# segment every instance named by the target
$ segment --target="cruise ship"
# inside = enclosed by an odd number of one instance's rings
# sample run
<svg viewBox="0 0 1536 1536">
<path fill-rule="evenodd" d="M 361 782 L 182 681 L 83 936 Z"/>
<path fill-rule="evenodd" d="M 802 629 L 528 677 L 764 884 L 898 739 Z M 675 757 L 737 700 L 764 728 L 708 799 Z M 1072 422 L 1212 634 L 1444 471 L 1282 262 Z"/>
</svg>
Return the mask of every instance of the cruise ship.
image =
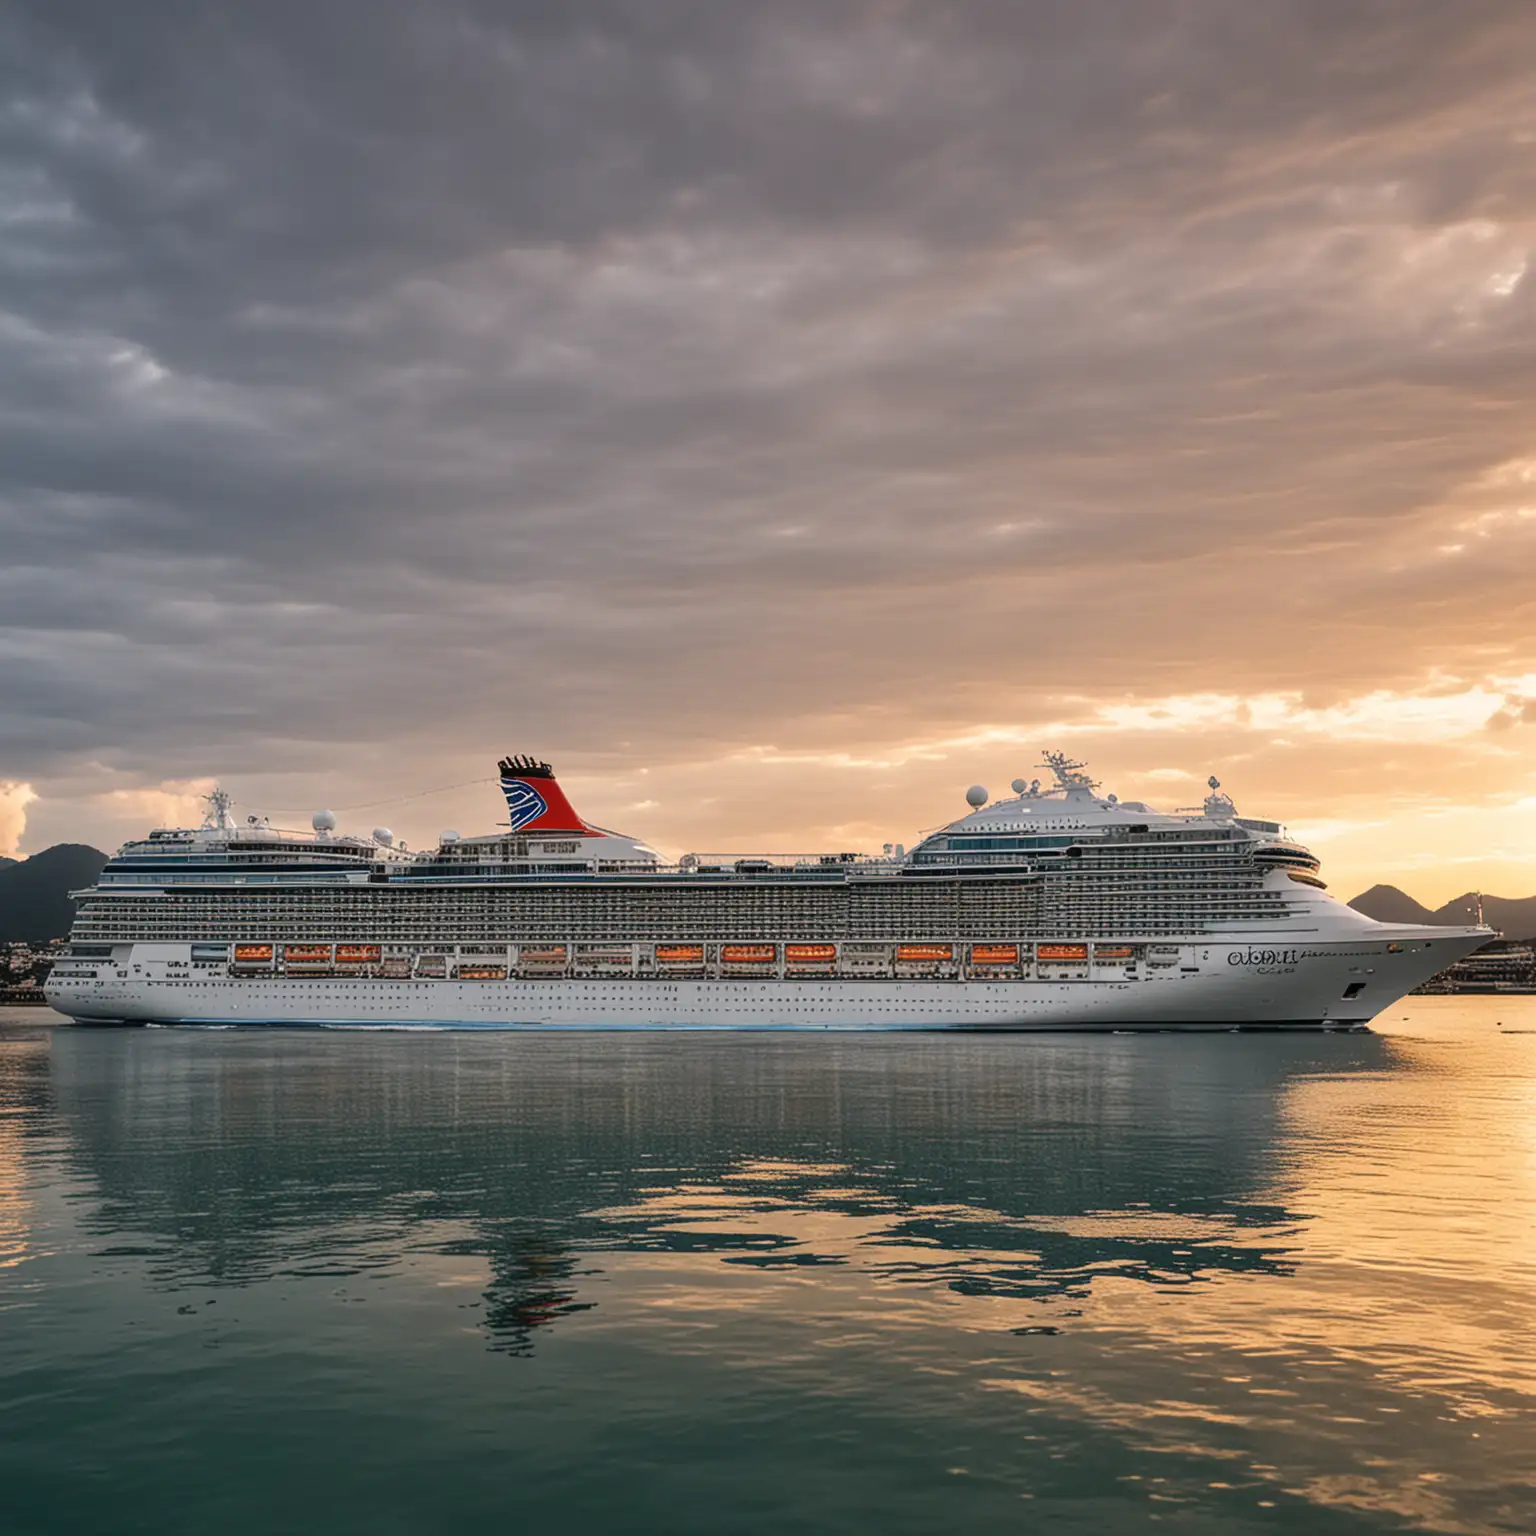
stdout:
<svg viewBox="0 0 1536 1536">
<path fill-rule="evenodd" d="M 1276 822 L 1240 816 L 1214 776 L 1202 806 L 1167 813 L 1101 793 L 1082 762 L 1047 752 L 1048 782 L 1015 780 L 1011 796 L 995 800 L 979 785 L 966 792 L 967 813 L 914 845 L 864 854 L 663 859 L 641 841 L 585 822 L 545 762 L 509 756 L 498 767 L 508 820 L 489 836 L 442 835 L 435 849 L 408 851 L 383 827 L 368 836 L 340 835 L 331 812 L 316 812 L 310 832 L 281 831 L 257 816 L 232 818 L 230 796 L 215 789 L 199 829 L 161 829 L 122 847 L 79 901 L 68 946 L 46 983 L 50 1004 L 80 1022 L 358 1026 L 1047 1030 L 1351 1029 L 1363 1027 L 1385 1007 L 1494 936 L 1490 928 L 1381 925 L 1327 894 L 1317 860 Z"/>
</svg>

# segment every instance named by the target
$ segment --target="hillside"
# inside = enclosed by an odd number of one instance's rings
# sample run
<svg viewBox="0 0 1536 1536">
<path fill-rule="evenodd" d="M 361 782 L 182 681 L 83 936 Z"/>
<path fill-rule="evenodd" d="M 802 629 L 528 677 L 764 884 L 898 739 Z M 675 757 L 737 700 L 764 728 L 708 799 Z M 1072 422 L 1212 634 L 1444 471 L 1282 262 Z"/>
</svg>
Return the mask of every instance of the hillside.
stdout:
<svg viewBox="0 0 1536 1536">
<path fill-rule="evenodd" d="M 1476 921 L 1477 897 L 1475 893 L 1465 893 L 1431 912 L 1400 890 L 1390 885 L 1378 885 L 1352 899 L 1349 906 L 1380 922 L 1440 925 L 1457 925 Z M 1536 938 L 1536 897 L 1512 899 L 1485 895 L 1482 899 L 1483 920 L 1512 940 Z"/>
<path fill-rule="evenodd" d="M 66 936 L 73 918 L 73 905 L 67 893 L 92 884 L 108 858 L 106 854 L 82 844 L 59 844 L 27 859 L 0 867 L 0 942 L 23 940 L 36 943 Z"/>
<path fill-rule="evenodd" d="M 1389 885 L 1379 884 L 1352 899 L 1347 905 L 1380 922 L 1411 924 L 1430 924 L 1436 921 L 1432 912 L 1397 888 Z"/>
</svg>

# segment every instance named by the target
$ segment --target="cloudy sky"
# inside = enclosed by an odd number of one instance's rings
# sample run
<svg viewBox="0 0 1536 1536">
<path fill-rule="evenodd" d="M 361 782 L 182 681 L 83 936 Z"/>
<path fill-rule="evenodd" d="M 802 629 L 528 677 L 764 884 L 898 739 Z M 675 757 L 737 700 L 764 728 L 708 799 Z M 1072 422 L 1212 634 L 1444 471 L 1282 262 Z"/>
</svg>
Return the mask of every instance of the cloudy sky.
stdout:
<svg viewBox="0 0 1536 1536">
<path fill-rule="evenodd" d="M 1044 746 L 1075 750 L 1122 796 L 1187 805 L 1214 770 L 1246 813 L 1279 815 L 1314 843 L 1341 895 L 1386 878 L 1432 901 L 1475 886 L 1514 896 L 1536 891 L 1536 36 L 1528 0 L 1071 0 L 518 3 L 511 0 L 11 1 L 0 23 L 0 851 L 120 838 L 186 813 L 213 777 L 278 821 L 330 803 L 359 831 L 386 820 L 408 839 L 491 828 L 494 757 L 509 750 L 551 757 L 587 818 L 646 835 L 668 851 L 877 847 L 958 815 L 965 786 L 1032 776 Z"/>
</svg>

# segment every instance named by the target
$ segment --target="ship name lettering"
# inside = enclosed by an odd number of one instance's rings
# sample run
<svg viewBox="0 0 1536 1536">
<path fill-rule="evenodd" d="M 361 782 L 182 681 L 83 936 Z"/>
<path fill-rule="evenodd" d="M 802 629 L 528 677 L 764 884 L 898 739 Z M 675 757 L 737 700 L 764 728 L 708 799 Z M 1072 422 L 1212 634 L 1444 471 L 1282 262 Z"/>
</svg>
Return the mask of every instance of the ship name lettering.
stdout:
<svg viewBox="0 0 1536 1536">
<path fill-rule="evenodd" d="M 1251 948 L 1244 951 L 1230 951 L 1226 959 L 1229 966 L 1252 966 L 1265 968 L 1296 965 L 1301 957 L 1300 949 L 1259 949 Z"/>
</svg>

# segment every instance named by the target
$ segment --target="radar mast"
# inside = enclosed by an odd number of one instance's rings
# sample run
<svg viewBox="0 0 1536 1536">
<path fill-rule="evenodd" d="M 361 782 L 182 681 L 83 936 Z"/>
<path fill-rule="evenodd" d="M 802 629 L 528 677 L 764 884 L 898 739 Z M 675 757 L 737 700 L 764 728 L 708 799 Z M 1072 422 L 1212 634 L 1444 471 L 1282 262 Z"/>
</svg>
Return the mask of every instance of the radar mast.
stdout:
<svg viewBox="0 0 1536 1536">
<path fill-rule="evenodd" d="M 230 810 L 234 803 L 233 797 L 220 786 L 216 785 L 202 800 L 206 807 L 201 825 L 202 829 L 226 832 L 232 829 Z"/>
<path fill-rule="evenodd" d="M 1229 795 L 1223 792 L 1220 780 L 1213 774 L 1208 777 L 1207 786 L 1211 792 L 1204 800 L 1202 808 L 1204 816 L 1213 817 L 1229 818 L 1236 815 L 1235 804 Z"/>
<path fill-rule="evenodd" d="M 1080 791 L 1090 793 L 1098 787 L 1098 781 L 1093 780 L 1086 770 L 1086 764 L 1082 761 L 1071 759 L 1062 751 L 1044 751 L 1043 756 L 1044 760 L 1041 766 L 1048 767 L 1056 778 L 1058 788 L 1067 792 Z"/>
</svg>

